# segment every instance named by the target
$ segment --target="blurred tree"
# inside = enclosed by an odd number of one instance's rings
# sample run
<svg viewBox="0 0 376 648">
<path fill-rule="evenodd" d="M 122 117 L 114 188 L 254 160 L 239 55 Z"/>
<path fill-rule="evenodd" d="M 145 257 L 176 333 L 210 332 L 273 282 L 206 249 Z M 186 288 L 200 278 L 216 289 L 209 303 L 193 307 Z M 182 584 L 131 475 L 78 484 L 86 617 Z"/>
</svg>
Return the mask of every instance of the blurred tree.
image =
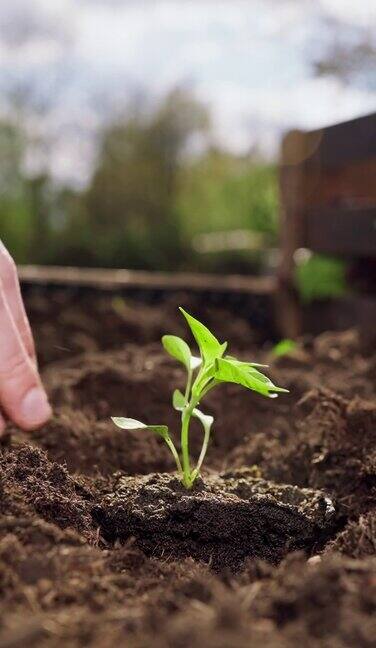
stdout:
<svg viewBox="0 0 376 648">
<path fill-rule="evenodd" d="M 0 235 L 19 263 L 44 262 L 50 241 L 50 228 L 49 215 L 51 199 L 50 181 L 47 175 L 43 174 L 30 178 L 25 175 L 23 165 L 28 139 L 22 127 L 10 121 L 3 121 L 0 125 Z"/>
<path fill-rule="evenodd" d="M 220 150 L 202 148 L 202 153 L 197 156 L 197 144 L 206 144 L 209 132 L 209 120 L 206 110 L 185 91 L 175 90 L 154 110 L 134 110 L 129 117 L 109 125 L 102 134 L 95 173 L 88 188 L 80 191 L 67 187 L 57 187 L 43 170 L 44 164 L 38 166 L 33 177 L 25 174 L 24 161 L 29 145 L 35 151 L 35 142 L 26 131 L 28 102 L 21 102 L 23 110 L 17 110 L 17 120 L 0 123 L 0 235 L 6 242 L 19 263 L 43 263 L 172 270 L 182 269 L 210 271 L 260 271 L 262 257 L 253 247 L 253 231 L 257 248 L 262 237 L 261 245 L 273 246 L 276 240 L 277 188 L 275 167 L 264 163 L 255 155 L 238 157 Z M 219 240 L 226 233 L 223 250 L 217 253 L 200 251 L 196 239 L 202 235 L 219 233 Z M 37 150 L 43 152 L 47 143 L 37 141 Z M 45 160 L 44 155 L 36 155 L 37 161 Z"/>
<path fill-rule="evenodd" d="M 193 137 L 208 130 L 209 122 L 206 110 L 186 91 L 179 89 L 170 93 L 157 111 L 151 114 L 140 111 L 124 121 L 110 125 L 103 134 L 96 171 L 86 196 L 86 203 L 91 240 L 96 242 L 96 254 L 102 264 L 127 267 L 164 269 L 175 268 L 181 260 L 184 245 L 179 232 L 179 224 L 175 206 L 175 200 L 180 169 Z"/>
<path fill-rule="evenodd" d="M 321 43 L 320 54 L 313 57 L 313 63 L 314 71 L 317 76 L 336 76 L 345 83 L 374 90 L 376 86 L 376 42 L 374 30 L 356 25 L 352 25 L 338 20 L 331 19 L 326 21 L 327 33 L 329 37 L 327 44 Z"/>
<path fill-rule="evenodd" d="M 94 238 L 92 232 L 92 224 L 86 209 L 86 194 L 75 190 L 70 187 L 62 187 L 55 194 L 50 218 L 52 234 L 53 234 L 50 246 L 48 263 L 61 265 L 97 266 L 104 262 L 101 252 L 101 247 Z"/>
<path fill-rule="evenodd" d="M 267 164 L 251 156 L 238 157 L 217 149 L 212 149 L 207 153 L 182 171 L 180 182 L 180 199 L 179 204 L 185 226 L 188 231 L 203 232 L 244 228 L 269 234 L 271 241 L 275 242 L 277 219 L 277 186 L 275 165 Z"/>
<path fill-rule="evenodd" d="M 51 210 L 54 200 L 50 184 L 50 178 L 45 174 L 40 174 L 25 181 L 28 193 L 28 206 L 30 214 L 30 236 L 29 259 L 38 259 L 40 263 L 44 263 L 48 259 L 49 247 L 51 240 L 51 222 L 50 224 Z"/>
<path fill-rule="evenodd" d="M 254 271 L 259 268 L 263 250 L 259 248 L 271 247 L 277 244 L 277 222 L 278 206 L 277 173 L 275 165 L 267 164 L 254 155 L 238 157 L 217 149 L 212 149 L 203 156 L 182 170 L 177 203 L 180 216 L 181 230 L 185 239 L 195 242 L 200 234 L 219 234 L 229 232 L 231 236 L 225 237 L 229 245 L 228 250 L 217 251 L 213 250 L 190 259 L 198 269 L 229 271 L 233 272 Z M 255 241 L 252 252 L 252 237 Z"/>
<path fill-rule="evenodd" d="M 9 121 L 2 121 L 0 125 L 0 236 L 18 260 L 26 261 L 30 245 L 31 217 L 29 208 L 27 187 L 22 174 L 22 162 L 25 148 L 25 141 L 22 131 Z"/>
</svg>

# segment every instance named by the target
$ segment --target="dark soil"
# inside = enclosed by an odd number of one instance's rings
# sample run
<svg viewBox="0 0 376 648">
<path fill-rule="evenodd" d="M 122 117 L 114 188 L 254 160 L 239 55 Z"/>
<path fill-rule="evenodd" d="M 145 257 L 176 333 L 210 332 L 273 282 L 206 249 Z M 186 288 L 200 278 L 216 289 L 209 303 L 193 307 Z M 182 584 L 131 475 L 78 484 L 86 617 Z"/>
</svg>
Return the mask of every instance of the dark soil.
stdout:
<svg viewBox="0 0 376 648">
<path fill-rule="evenodd" d="M 105 538 L 113 542 L 117 540 L 124 542 L 134 536 L 137 546 L 147 555 L 161 558 L 179 559 L 190 557 L 205 563 L 220 571 L 227 568 L 233 571 L 242 568 L 247 557 L 258 558 L 276 564 L 290 552 L 303 548 L 310 550 L 329 534 L 335 523 L 335 510 L 331 501 L 318 492 L 285 485 L 280 486 L 252 476 L 252 470 L 239 471 L 208 477 L 197 482 L 192 490 L 187 491 L 176 476 L 168 474 L 156 474 L 138 478 L 124 477 L 119 480 L 114 493 L 105 496 L 93 510 L 94 518 L 98 523 Z"/>
<path fill-rule="evenodd" d="M 190 493 L 183 491 L 172 474 L 174 467 L 164 444 L 148 433 L 120 431 L 112 425 L 108 416 L 119 414 L 177 427 L 177 420 L 170 406 L 171 391 L 183 383 L 183 372 L 162 353 L 157 339 L 165 332 L 184 333 L 173 299 L 160 307 L 136 305 L 101 297 L 97 302 L 73 299 L 63 290 L 52 296 L 34 295 L 28 305 L 41 356 L 44 378 L 55 407 L 54 420 L 31 436 L 11 428 L 0 444 L 0 648 L 120 647 L 135 648 L 217 648 L 374 647 L 376 628 L 376 354 L 364 354 L 356 331 L 303 339 L 294 355 L 276 360 L 244 320 L 193 303 L 190 310 L 203 316 L 240 355 L 269 361 L 273 378 L 292 392 L 274 402 L 227 385 L 209 396 L 206 407 L 216 418 L 213 440 L 209 450 L 203 481 Z M 202 433 L 197 427 L 193 435 L 193 452 L 198 452 Z M 334 516 L 326 499 L 335 502 Z"/>
</svg>

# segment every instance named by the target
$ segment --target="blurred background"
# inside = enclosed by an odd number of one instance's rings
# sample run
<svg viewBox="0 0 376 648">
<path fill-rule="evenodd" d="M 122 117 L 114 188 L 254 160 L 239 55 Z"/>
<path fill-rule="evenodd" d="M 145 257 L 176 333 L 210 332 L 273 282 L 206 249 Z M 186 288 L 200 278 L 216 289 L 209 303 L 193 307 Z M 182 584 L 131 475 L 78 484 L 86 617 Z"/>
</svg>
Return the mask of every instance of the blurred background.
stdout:
<svg viewBox="0 0 376 648">
<path fill-rule="evenodd" d="M 0 0 L 0 235 L 19 263 L 122 267 L 134 269 L 272 274 L 278 261 L 278 156 L 282 134 L 291 128 L 316 129 L 376 110 L 376 4 L 375 0 L 96 0 Z M 341 263 L 326 259 L 314 271 L 328 273 L 338 290 L 342 289 Z"/>
</svg>

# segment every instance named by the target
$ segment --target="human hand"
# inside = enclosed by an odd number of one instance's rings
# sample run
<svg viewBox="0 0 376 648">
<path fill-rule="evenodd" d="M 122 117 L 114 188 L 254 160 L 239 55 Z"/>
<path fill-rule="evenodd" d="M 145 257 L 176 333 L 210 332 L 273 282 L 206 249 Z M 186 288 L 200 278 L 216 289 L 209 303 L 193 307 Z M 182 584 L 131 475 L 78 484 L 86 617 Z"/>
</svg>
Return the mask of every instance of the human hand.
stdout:
<svg viewBox="0 0 376 648">
<path fill-rule="evenodd" d="M 24 430 L 32 430 L 44 424 L 51 417 L 51 409 L 38 372 L 34 343 L 29 323 L 26 314 L 23 302 L 15 263 L 5 247 L 0 240 L 0 411 L 0 434 L 5 431 L 7 417 Z"/>
</svg>

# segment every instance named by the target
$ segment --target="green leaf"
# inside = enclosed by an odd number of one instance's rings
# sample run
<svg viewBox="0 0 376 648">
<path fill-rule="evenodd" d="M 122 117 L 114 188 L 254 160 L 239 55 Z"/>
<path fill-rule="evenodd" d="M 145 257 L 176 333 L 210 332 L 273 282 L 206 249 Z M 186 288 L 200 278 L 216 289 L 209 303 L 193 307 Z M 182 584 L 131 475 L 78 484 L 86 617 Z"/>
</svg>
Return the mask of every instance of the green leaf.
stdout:
<svg viewBox="0 0 376 648">
<path fill-rule="evenodd" d="M 182 308 L 180 310 L 184 316 L 188 324 L 199 347 L 201 354 L 206 364 L 212 362 L 217 358 L 221 358 L 225 352 L 228 343 L 221 344 L 206 326 L 193 317 Z"/>
<path fill-rule="evenodd" d="M 162 339 L 162 343 L 166 351 L 174 358 L 180 362 L 189 370 L 191 369 L 192 357 L 191 351 L 188 345 L 184 340 L 179 337 L 171 335 L 165 335 Z"/>
<path fill-rule="evenodd" d="M 270 366 L 269 365 L 251 362 L 241 361 L 232 356 L 226 354 L 225 359 L 233 362 L 239 365 L 245 365 L 250 367 L 259 368 L 267 368 Z"/>
<path fill-rule="evenodd" d="M 187 404 L 186 400 L 184 396 L 180 390 L 176 389 L 173 394 L 173 405 L 174 409 L 178 411 L 182 411 L 184 409 Z"/>
<path fill-rule="evenodd" d="M 116 424 L 115 425 L 121 429 L 128 430 L 134 430 L 143 429 L 151 431 L 160 436 L 166 440 L 169 436 L 168 427 L 163 425 L 147 425 L 137 420 L 129 418 L 117 417 L 112 417 L 112 421 Z"/>
<path fill-rule="evenodd" d="M 297 348 L 297 344 L 294 340 L 288 339 L 283 339 L 273 347 L 272 352 L 275 357 L 282 357 L 288 355 L 292 352 Z"/>
<path fill-rule="evenodd" d="M 235 358 L 230 356 L 226 356 L 225 359 L 232 365 L 242 370 L 251 374 L 256 378 L 262 382 L 268 384 L 272 385 L 273 384 L 270 379 L 260 372 L 256 367 L 260 368 L 264 367 L 268 367 L 268 365 L 261 365 L 256 363 L 252 363 L 241 361 Z"/>
<path fill-rule="evenodd" d="M 228 382 L 238 384 L 259 393 L 264 396 L 271 398 L 277 397 L 278 393 L 287 393 L 288 390 L 275 386 L 270 379 L 254 368 L 249 366 L 240 364 L 236 361 L 225 359 L 217 359 L 216 364 L 215 379 L 221 382 Z"/>
<path fill-rule="evenodd" d="M 203 367 L 203 368 L 198 375 L 193 386 L 192 391 L 199 399 L 201 394 L 210 381 L 211 381 L 215 374 L 216 368 L 214 360 L 213 362 Z"/>
<path fill-rule="evenodd" d="M 295 272 L 295 277 L 296 285 L 302 300 L 306 304 L 316 300 L 344 296 L 349 290 L 348 283 L 346 277 L 346 263 L 344 259 L 334 258 L 319 254 L 314 254 L 296 265 Z"/>
</svg>

